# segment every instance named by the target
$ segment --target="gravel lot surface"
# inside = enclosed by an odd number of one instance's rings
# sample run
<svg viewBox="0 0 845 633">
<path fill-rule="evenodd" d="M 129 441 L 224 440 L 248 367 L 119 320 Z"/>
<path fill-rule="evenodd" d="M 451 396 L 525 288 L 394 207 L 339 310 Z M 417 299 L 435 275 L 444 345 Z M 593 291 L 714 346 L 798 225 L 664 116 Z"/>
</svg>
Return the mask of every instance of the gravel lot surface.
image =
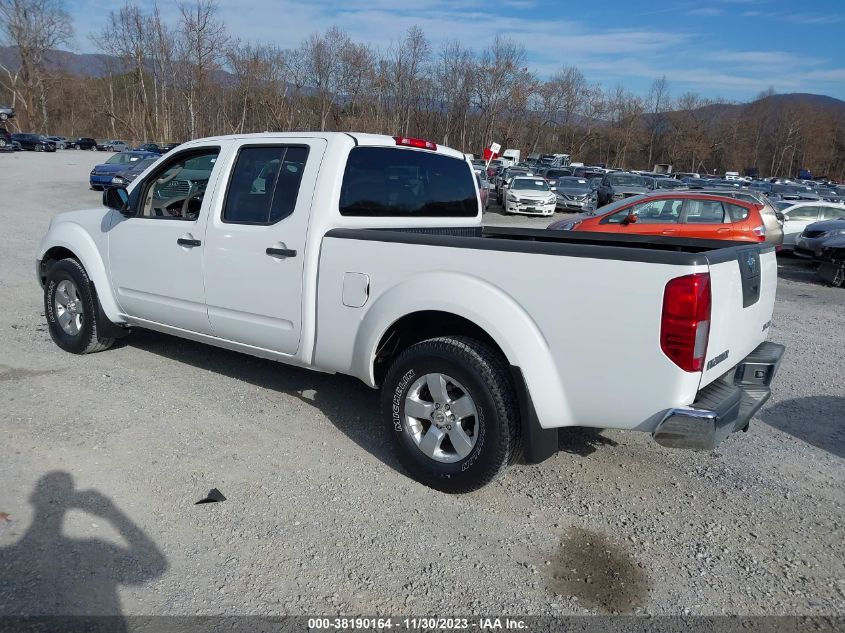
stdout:
<svg viewBox="0 0 845 633">
<path fill-rule="evenodd" d="M 35 248 L 54 213 L 98 205 L 102 194 L 87 190 L 87 172 L 107 154 L 64 150 L 53 154 L 0 155 L 0 416 L 0 613 L 249 614 L 556 614 L 630 612 L 656 614 L 845 614 L 845 378 L 845 290 L 824 287 L 802 263 L 784 258 L 771 338 L 788 346 L 773 396 L 746 433 L 732 436 L 713 455 L 662 449 L 643 433 L 571 431 L 561 438 L 561 452 L 540 466 L 514 466 L 494 484 L 471 495 L 447 496 L 422 487 L 402 473 L 379 432 L 377 394 L 353 379 L 313 373 L 140 330 L 109 351 L 83 357 L 62 353 L 46 332 L 41 292 L 34 277 Z M 506 219 L 492 211 L 488 221 L 546 226 L 548 220 Z M 193 505 L 214 487 L 228 498 L 222 503 Z"/>
</svg>

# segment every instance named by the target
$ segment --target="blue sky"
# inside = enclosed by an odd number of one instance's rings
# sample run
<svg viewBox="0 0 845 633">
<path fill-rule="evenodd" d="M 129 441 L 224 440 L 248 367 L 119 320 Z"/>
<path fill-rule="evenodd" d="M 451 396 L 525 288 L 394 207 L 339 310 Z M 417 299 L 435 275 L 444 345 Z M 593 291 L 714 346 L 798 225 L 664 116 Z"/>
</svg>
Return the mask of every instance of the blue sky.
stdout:
<svg viewBox="0 0 845 633">
<path fill-rule="evenodd" d="M 219 0 L 220 15 L 231 34 L 243 40 L 264 41 L 291 48 L 309 34 L 337 24 L 355 39 L 385 50 L 412 24 L 421 26 L 434 46 L 453 38 L 480 51 L 498 33 L 525 45 L 530 68 L 542 78 L 552 74 L 563 65 L 577 66 L 589 80 L 609 87 L 620 85 L 643 96 L 654 79 L 665 74 L 673 97 L 692 90 L 705 96 L 745 101 L 772 85 L 777 92 L 809 92 L 845 98 L 845 0 L 698 0 L 631 1 L 617 0 L 376 0 L 248 0 Z M 104 26 L 103 7 L 118 6 L 117 2 L 103 4 L 101 0 L 69 0 L 67 5 L 75 22 L 78 51 L 93 51 L 88 35 Z M 162 13 L 175 20 L 178 11 L 173 1 L 161 0 Z M 141 5 L 151 5 L 153 0 L 140 0 Z"/>
</svg>

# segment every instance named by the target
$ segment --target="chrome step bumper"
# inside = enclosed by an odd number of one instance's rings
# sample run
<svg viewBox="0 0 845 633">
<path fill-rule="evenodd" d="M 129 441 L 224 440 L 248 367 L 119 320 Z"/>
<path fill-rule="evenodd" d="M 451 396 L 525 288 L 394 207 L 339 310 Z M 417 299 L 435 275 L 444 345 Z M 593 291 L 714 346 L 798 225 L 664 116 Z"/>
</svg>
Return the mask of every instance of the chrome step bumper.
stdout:
<svg viewBox="0 0 845 633">
<path fill-rule="evenodd" d="M 770 396 L 770 385 L 777 372 L 785 347 L 771 342 L 764 342 L 726 374 L 699 391 L 693 405 L 669 410 L 653 432 L 653 439 L 663 446 L 696 450 L 712 450 L 733 431 L 747 430 L 750 420 Z"/>
</svg>

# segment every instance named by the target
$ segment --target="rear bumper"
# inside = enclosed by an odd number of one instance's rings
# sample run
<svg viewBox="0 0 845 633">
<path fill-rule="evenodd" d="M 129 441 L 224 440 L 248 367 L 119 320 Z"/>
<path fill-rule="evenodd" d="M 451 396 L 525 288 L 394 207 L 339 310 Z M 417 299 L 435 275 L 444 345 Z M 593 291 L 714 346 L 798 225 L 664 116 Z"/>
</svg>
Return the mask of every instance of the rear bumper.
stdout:
<svg viewBox="0 0 845 633">
<path fill-rule="evenodd" d="M 770 385 L 777 372 L 785 347 L 771 342 L 763 342 L 750 354 L 726 374 L 699 391 L 692 406 L 669 409 L 652 434 L 656 442 L 666 447 L 699 450 L 713 450 L 729 435 L 735 431 L 746 430 L 752 417 L 770 397 Z"/>
</svg>

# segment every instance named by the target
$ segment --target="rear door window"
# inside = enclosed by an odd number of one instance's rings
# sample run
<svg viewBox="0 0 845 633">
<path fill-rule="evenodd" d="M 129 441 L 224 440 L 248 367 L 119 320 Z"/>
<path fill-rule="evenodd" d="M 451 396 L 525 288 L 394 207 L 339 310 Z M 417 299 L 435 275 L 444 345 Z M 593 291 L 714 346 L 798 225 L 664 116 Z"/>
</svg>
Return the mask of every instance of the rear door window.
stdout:
<svg viewBox="0 0 845 633">
<path fill-rule="evenodd" d="M 276 223 L 290 216 L 294 210 L 309 148 L 300 146 L 262 146 L 258 147 L 245 147 L 240 150 L 232 174 L 224 205 L 222 220 L 226 223 L 267 225 Z"/>
<path fill-rule="evenodd" d="M 340 213 L 345 216 L 386 217 L 472 217 L 478 214 L 478 203 L 472 171 L 466 161 L 426 151 L 379 147 L 356 147 L 351 150 L 346 166 L 340 197 Z"/>
<path fill-rule="evenodd" d="M 728 216 L 730 222 L 740 222 L 745 220 L 748 218 L 749 212 L 747 208 L 734 204 L 722 204 L 726 209 Z"/>
<path fill-rule="evenodd" d="M 725 222 L 725 210 L 722 203 L 716 200 L 686 200 L 686 210 L 685 223 L 690 224 L 720 224 Z"/>
</svg>

